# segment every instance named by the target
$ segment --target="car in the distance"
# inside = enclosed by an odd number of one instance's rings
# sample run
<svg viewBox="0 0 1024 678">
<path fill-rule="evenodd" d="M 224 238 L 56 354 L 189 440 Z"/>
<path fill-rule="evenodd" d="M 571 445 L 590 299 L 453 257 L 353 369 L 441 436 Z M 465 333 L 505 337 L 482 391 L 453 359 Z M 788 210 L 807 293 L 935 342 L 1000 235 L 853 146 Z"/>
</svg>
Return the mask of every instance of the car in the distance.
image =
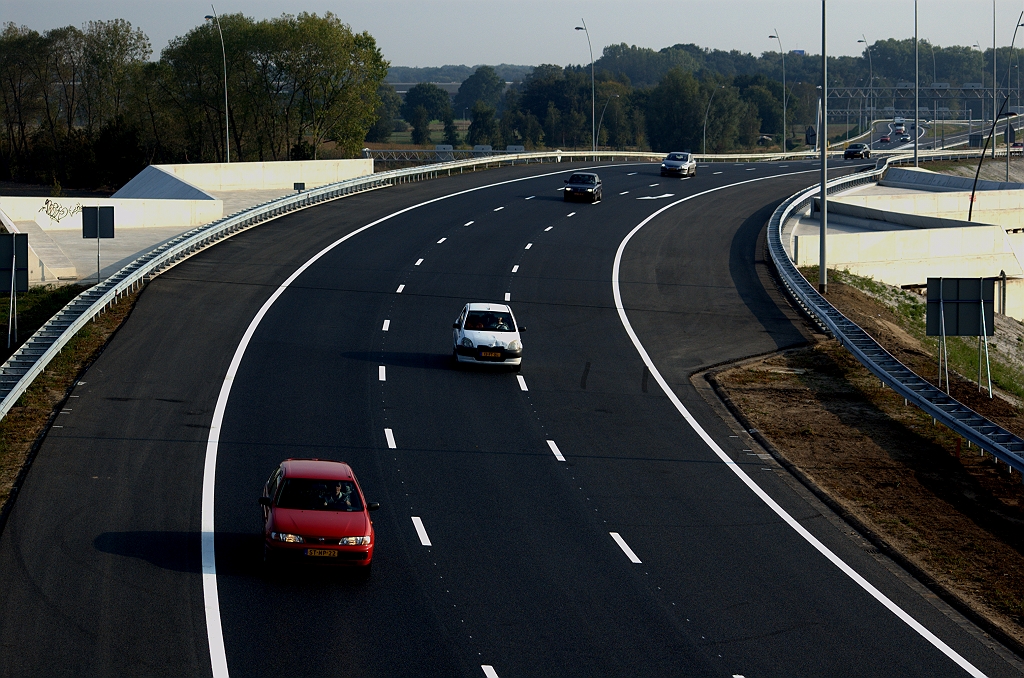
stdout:
<svg viewBox="0 0 1024 678">
<path fill-rule="evenodd" d="M 486 365 L 505 365 L 517 372 L 521 369 L 523 347 L 520 332 L 525 331 L 525 327 L 519 326 L 509 306 L 504 304 L 484 303 L 467 303 L 453 326 L 453 356 L 457 364 L 464 363 L 472 363 Z"/>
<path fill-rule="evenodd" d="M 891 139 L 889 135 L 885 134 L 880 137 L 880 143 L 890 143 Z"/>
<path fill-rule="evenodd" d="M 899 141 L 902 142 L 909 142 L 912 140 L 910 135 L 908 134 L 904 134 L 899 137 Z"/>
<path fill-rule="evenodd" d="M 264 560 L 270 564 L 287 561 L 358 567 L 365 576 L 370 575 L 375 541 L 373 525 L 369 512 L 379 508 L 379 504 L 367 502 L 350 466 L 343 462 L 315 459 L 286 459 L 276 468 L 264 486 L 259 502 L 262 508 L 264 528 Z"/>
<path fill-rule="evenodd" d="M 844 150 L 844 159 L 861 158 L 870 158 L 870 149 L 865 143 L 852 143 Z"/>
<path fill-rule="evenodd" d="M 673 152 L 668 154 L 661 164 L 660 171 L 661 176 L 666 176 L 695 177 L 697 168 L 695 160 L 691 154 L 687 152 Z"/>
<path fill-rule="evenodd" d="M 593 173 L 576 172 L 563 182 L 567 185 L 563 188 L 563 201 L 569 201 L 575 199 L 582 199 L 592 202 L 600 202 L 603 192 L 602 182 L 598 175 Z"/>
</svg>

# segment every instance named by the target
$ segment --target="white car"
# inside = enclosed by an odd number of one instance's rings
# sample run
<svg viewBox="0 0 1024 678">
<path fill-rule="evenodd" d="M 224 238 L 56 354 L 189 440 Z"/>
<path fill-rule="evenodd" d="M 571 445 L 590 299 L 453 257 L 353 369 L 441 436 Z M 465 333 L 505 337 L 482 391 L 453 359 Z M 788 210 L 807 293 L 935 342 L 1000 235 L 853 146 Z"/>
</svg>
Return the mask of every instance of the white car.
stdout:
<svg viewBox="0 0 1024 678">
<path fill-rule="evenodd" d="M 689 176 L 696 177 L 696 162 L 693 156 L 687 152 L 672 152 L 662 161 L 660 172 L 661 176 L 677 176 L 684 177 Z"/>
<path fill-rule="evenodd" d="M 509 306 L 502 304 L 478 303 L 470 303 L 465 305 L 459 317 L 453 325 L 453 356 L 458 363 L 473 363 L 511 366 L 516 373 L 520 370 L 522 357 L 522 344 L 520 333 L 527 328 L 518 325 Z"/>
</svg>

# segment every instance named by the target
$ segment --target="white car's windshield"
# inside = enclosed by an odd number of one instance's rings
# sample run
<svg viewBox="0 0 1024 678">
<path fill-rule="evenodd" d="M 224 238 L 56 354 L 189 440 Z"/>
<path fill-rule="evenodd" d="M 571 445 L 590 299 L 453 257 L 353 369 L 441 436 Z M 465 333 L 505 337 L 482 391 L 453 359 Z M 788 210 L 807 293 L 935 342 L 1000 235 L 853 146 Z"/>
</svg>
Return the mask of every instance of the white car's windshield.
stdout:
<svg viewBox="0 0 1024 678">
<path fill-rule="evenodd" d="M 515 332 L 515 324 L 510 314 L 496 311 L 470 311 L 464 324 L 464 330 L 477 331 Z"/>
</svg>

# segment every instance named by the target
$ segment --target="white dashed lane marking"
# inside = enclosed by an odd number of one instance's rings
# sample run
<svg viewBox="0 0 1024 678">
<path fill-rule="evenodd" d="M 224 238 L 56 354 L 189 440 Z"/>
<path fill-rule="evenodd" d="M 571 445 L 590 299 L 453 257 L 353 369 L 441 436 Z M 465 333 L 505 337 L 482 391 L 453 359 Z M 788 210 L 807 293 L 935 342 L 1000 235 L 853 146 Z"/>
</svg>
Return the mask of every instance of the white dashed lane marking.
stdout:
<svg viewBox="0 0 1024 678">
<path fill-rule="evenodd" d="M 568 214 L 567 217 L 571 217 L 575 215 L 576 213 L 577 212 L 572 212 Z"/>
<path fill-rule="evenodd" d="M 633 564 L 641 564 L 642 562 L 636 555 L 620 535 L 616 532 L 610 532 L 609 534 L 627 556 Z"/>
<path fill-rule="evenodd" d="M 406 285 L 403 284 L 399 285 L 396 291 L 396 293 L 400 294 L 404 290 L 405 286 Z"/>
<path fill-rule="evenodd" d="M 629 191 L 622 191 L 624 192 L 620 192 L 619 195 L 624 195 L 629 193 Z"/>
<path fill-rule="evenodd" d="M 415 516 L 411 518 L 419 539 L 422 545 L 428 547 L 432 545 L 429 538 L 421 518 Z"/>
<path fill-rule="evenodd" d="M 414 266 L 420 266 L 424 260 L 425 259 L 420 258 L 415 262 Z"/>
<path fill-rule="evenodd" d="M 438 240 L 436 244 L 441 244 L 446 241 L 447 238 L 446 237 L 442 237 L 442 238 Z"/>
<path fill-rule="evenodd" d="M 757 169 L 756 167 L 752 167 L 750 168 L 746 168 L 746 171 L 753 171 Z"/>
<path fill-rule="evenodd" d="M 519 267 L 519 265 L 514 265 L 512 268 L 512 273 L 516 273 L 518 271 Z"/>
<path fill-rule="evenodd" d="M 382 331 L 389 331 L 390 321 L 390 319 L 384 319 L 382 327 Z"/>
<path fill-rule="evenodd" d="M 535 197 L 536 196 L 532 195 L 530 196 L 524 199 L 527 200 L 534 199 Z"/>
<path fill-rule="evenodd" d="M 486 678 L 499 678 L 498 674 L 491 665 L 481 665 L 481 669 L 482 669 L 484 673 Z"/>
<path fill-rule="evenodd" d="M 384 382 L 386 381 L 386 366 L 379 366 L 378 371 L 378 375 L 379 381 Z"/>
<path fill-rule="evenodd" d="M 503 205 L 502 207 L 495 208 L 493 211 L 498 212 L 496 211 L 500 211 L 504 209 Z"/>
<path fill-rule="evenodd" d="M 655 187 L 659 185 L 660 184 L 657 183 L 649 185 L 649 187 Z"/>
<path fill-rule="evenodd" d="M 558 461 L 565 462 L 565 459 L 555 442 L 552 440 L 546 440 L 547 443 L 550 449 Z"/>
<path fill-rule="evenodd" d="M 519 384 L 521 391 L 528 391 L 528 389 L 524 377 L 521 375 L 517 375 L 517 380 Z"/>
<path fill-rule="evenodd" d="M 506 292 L 504 295 L 504 301 L 510 301 L 510 293 Z"/>
<path fill-rule="evenodd" d="M 637 172 L 630 172 L 632 173 L 627 173 L 627 176 L 632 176 L 637 174 Z"/>
<path fill-rule="evenodd" d="M 475 223 L 476 222 L 472 220 L 464 224 L 464 226 L 469 226 Z"/>
<path fill-rule="evenodd" d="M 384 430 L 387 443 L 389 449 L 397 449 L 395 438 L 393 432 L 391 428 L 385 428 Z"/>
<path fill-rule="evenodd" d="M 546 228 L 545 227 L 544 231 L 547 232 L 553 229 L 553 226 L 550 226 Z"/>
<path fill-rule="evenodd" d="M 532 248 L 532 243 L 528 243 L 525 247 L 526 250 L 528 250 Z"/>
<path fill-rule="evenodd" d="M 719 175 L 723 173 L 722 171 L 717 171 L 712 173 L 715 175 Z"/>
</svg>

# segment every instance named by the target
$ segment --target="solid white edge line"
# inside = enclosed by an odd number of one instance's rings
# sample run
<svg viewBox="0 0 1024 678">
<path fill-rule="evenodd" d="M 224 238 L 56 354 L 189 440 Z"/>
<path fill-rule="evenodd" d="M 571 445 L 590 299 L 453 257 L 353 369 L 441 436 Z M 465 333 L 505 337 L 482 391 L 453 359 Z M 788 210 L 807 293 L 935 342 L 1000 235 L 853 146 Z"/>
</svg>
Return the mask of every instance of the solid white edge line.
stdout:
<svg viewBox="0 0 1024 678">
<path fill-rule="evenodd" d="M 390 321 L 390 319 L 384 319 L 382 327 L 382 331 L 389 331 Z"/>
<path fill-rule="evenodd" d="M 414 516 L 411 519 L 413 523 L 419 539 L 422 545 L 428 547 L 432 546 L 424 525 L 420 517 Z"/>
<path fill-rule="evenodd" d="M 499 678 L 499 677 L 493 666 L 489 665 L 480 665 L 486 678 Z"/>
<path fill-rule="evenodd" d="M 389 449 L 397 449 L 397 447 L 394 436 L 392 428 L 385 428 L 384 431 L 386 439 L 387 444 Z"/>
<path fill-rule="evenodd" d="M 516 375 L 521 391 L 528 391 L 528 389 L 524 377 L 521 375 Z"/>
<path fill-rule="evenodd" d="M 729 469 L 759 498 L 798 534 L 847 576 L 921 636 L 972 676 L 982 678 L 984 674 L 875 587 L 816 538 L 763 490 L 730 458 L 702 427 L 679 399 L 656 367 L 634 331 L 624 309 L 619 284 L 619 277 L 622 256 L 626 246 L 631 239 L 642 227 L 667 210 L 684 202 L 718 191 L 746 184 L 817 171 L 813 170 L 800 171 L 742 181 L 706 190 L 675 201 L 657 210 L 642 221 L 627 234 L 618 247 L 613 264 L 612 281 L 614 301 L 621 323 L 651 374 L 677 410 L 690 426 Z"/>
<path fill-rule="evenodd" d="M 618 532 L 610 532 L 609 534 L 634 565 L 635 564 L 642 564 L 642 562 L 625 541 Z"/>
<path fill-rule="evenodd" d="M 293 272 L 264 303 L 247 328 L 232 358 L 220 389 L 211 422 L 204 465 L 201 512 L 201 564 L 205 617 L 213 678 L 229 678 L 219 605 L 216 570 L 214 505 L 216 464 L 219 447 L 219 434 L 234 378 L 250 341 L 260 323 L 271 307 L 289 286 L 313 264 L 337 246 L 367 229 L 417 208 L 454 197 L 498 186 L 567 173 L 576 170 L 561 170 L 487 184 L 436 197 L 394 212 L 350 232 L 322 249 Z"/>
<path fill-rule="evenodd" d="M 378 369 L 378 375 L 379 381 L 383 382 L 386 381 L 386 367 L 382 365 Z"/>
<path fill-rule="evenodd" d="M 550 449 L 558 461 L 565 462 L 565 459 L 555 442 L 552 440 L 546 440 L 547 443 Z"/>
</svg>

